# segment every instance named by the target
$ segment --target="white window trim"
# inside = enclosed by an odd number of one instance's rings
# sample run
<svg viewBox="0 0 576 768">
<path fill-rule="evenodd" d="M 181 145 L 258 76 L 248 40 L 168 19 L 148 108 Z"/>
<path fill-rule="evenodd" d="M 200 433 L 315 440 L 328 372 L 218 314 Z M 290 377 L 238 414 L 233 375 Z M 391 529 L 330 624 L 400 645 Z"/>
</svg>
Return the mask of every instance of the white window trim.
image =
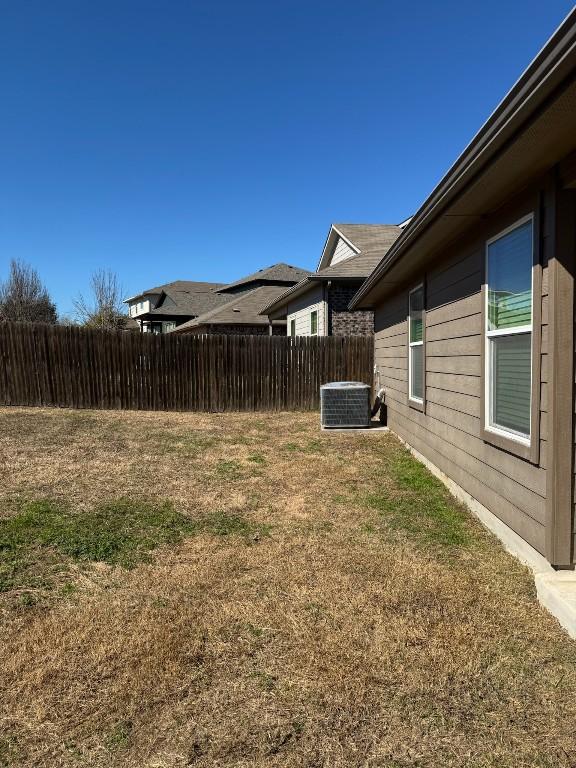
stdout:
<svg viewBox="0 0 576 768">
<path fill-rule="evenodd" d="M 410 401 L 423 406 L 424 399 L 415 397 L 412 394 L 413 369 L 412 362 L 412 348 L 418 346 L 424 346 L 424 339 L 416 342 L 411 342 L 411 320 L 410 299 L 411 295 L 419 290 L 424 290 L 424 284 L 420 283 L 409 292 L 408 309 L 408 342 L 409 346 L 408 365 L 408 397 Z M 425 360 L 423 360 L 423 365 L 425 370 Z"/>
<path fill-rule="evenodd" d="M 530 433 L 528 437 L 521 433 L 492 424 L 491 414 L 492 410 L 491 383 L 491 348 L 490 339 L 497 337 L 515 336 L 530 333 L 532 345 L 533 337 L 534 305 L 534 213 L 529 213 L 485 242 L 485 265 L 484 330 L 484 377 L 485 381 L 484 398 L 485 407 L 484 412 L 484 431 L 504 437 L 527 447 L 531 447 L 532 427 L 532 407 L 534 395 L 532 383 L 534 360 L 534 351 L 531 346 L 530 385 Z M 488 254 L 490 245 L 528 222 L 532 223 L 531 266 L 531 321 L 530 325 L 519 326 L 512 329 L 489 330 L 489 289 Z"/>
<path fill-rule="evenodd" d="M 310 335 L 313 336 L 317 336 L 318 334 L 318 318 L 319 314 L 317 309 L 315 310 L 311 310 L 310 315 Z M 316 317 L 316 329 L 313 333 L 312 328 L 312 318 L 315 313 Z"/>
</svg>

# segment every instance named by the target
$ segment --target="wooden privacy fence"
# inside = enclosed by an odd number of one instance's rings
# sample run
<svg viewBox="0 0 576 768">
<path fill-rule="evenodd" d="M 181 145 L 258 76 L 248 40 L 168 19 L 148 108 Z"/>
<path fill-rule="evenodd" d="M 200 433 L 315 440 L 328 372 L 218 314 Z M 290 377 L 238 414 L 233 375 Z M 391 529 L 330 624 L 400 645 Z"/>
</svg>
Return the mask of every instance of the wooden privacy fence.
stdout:
<svg viewBox="0 0 576 768">
<path fill-rule="evenodd" d="M 81 408 L 202 411 L 311 410 L 319 408 L 319 386 L 329 381 L 352 380 L 372 384 L 373 337 L 318 337 L 157 335 L 128 332 L 108 332 L 72 327 L 11 323 L 0 323 L 0 404 Z"/>
</svg>

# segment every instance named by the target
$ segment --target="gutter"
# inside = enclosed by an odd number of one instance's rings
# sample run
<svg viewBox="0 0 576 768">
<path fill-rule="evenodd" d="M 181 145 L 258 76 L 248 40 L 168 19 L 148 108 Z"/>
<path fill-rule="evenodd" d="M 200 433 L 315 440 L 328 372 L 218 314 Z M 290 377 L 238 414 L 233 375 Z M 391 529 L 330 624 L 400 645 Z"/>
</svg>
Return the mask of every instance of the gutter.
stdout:
<svg viewBox="0 0 576 768">
<path fill-rule="evenodd" d="M 508 139 L 514 136 L 573 69 L 576 58 L 576 9 L 573 9 L 510 90 L 414 216 L 402 234 L 364 283 L 350 304 L 350 309 L 360 308 L 363 301 L 381 278 L 435 220 L 464 187 L 488 165 Z"/>
</svg>

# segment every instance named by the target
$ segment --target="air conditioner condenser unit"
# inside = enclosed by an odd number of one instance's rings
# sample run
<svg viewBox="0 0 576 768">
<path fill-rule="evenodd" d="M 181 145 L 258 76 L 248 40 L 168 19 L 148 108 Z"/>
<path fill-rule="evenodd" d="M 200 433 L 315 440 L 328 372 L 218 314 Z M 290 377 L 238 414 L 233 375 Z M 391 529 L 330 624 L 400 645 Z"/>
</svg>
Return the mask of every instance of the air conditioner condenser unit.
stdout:
<svg viewBox="0 0 576 768">
<path fill-rule="evenodd" d="M 355 428 L 369 427 L 371 419 L 370 396 L 370 386 L 360 382 L 333 382 L 322 385 L 320 389 L 321 423 L 322 428 Z"/>
</svg>

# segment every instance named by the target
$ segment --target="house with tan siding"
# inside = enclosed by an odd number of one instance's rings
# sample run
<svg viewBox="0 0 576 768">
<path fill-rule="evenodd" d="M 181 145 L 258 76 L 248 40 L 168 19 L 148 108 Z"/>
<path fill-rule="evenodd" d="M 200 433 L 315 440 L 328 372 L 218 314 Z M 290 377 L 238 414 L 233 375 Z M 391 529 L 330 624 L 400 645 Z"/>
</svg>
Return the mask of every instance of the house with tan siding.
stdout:
<svg viewBox="0 0 576 768">
<path fill-rule="evenodd" d="M 576 260 L 576 14 L 574 10 L 536 57 L 392 245 L 351 302 L 351 308 L 375 312 L 375 356 L 380 386 L 384 388 L 389 428 L 402 438 L 504 541 L 536 571 L 539 595 L 571 631 L 576 634 L 576 602 L 574 498 L 575 405 L 574 332 L 574 280 Z"/>
</svg>

